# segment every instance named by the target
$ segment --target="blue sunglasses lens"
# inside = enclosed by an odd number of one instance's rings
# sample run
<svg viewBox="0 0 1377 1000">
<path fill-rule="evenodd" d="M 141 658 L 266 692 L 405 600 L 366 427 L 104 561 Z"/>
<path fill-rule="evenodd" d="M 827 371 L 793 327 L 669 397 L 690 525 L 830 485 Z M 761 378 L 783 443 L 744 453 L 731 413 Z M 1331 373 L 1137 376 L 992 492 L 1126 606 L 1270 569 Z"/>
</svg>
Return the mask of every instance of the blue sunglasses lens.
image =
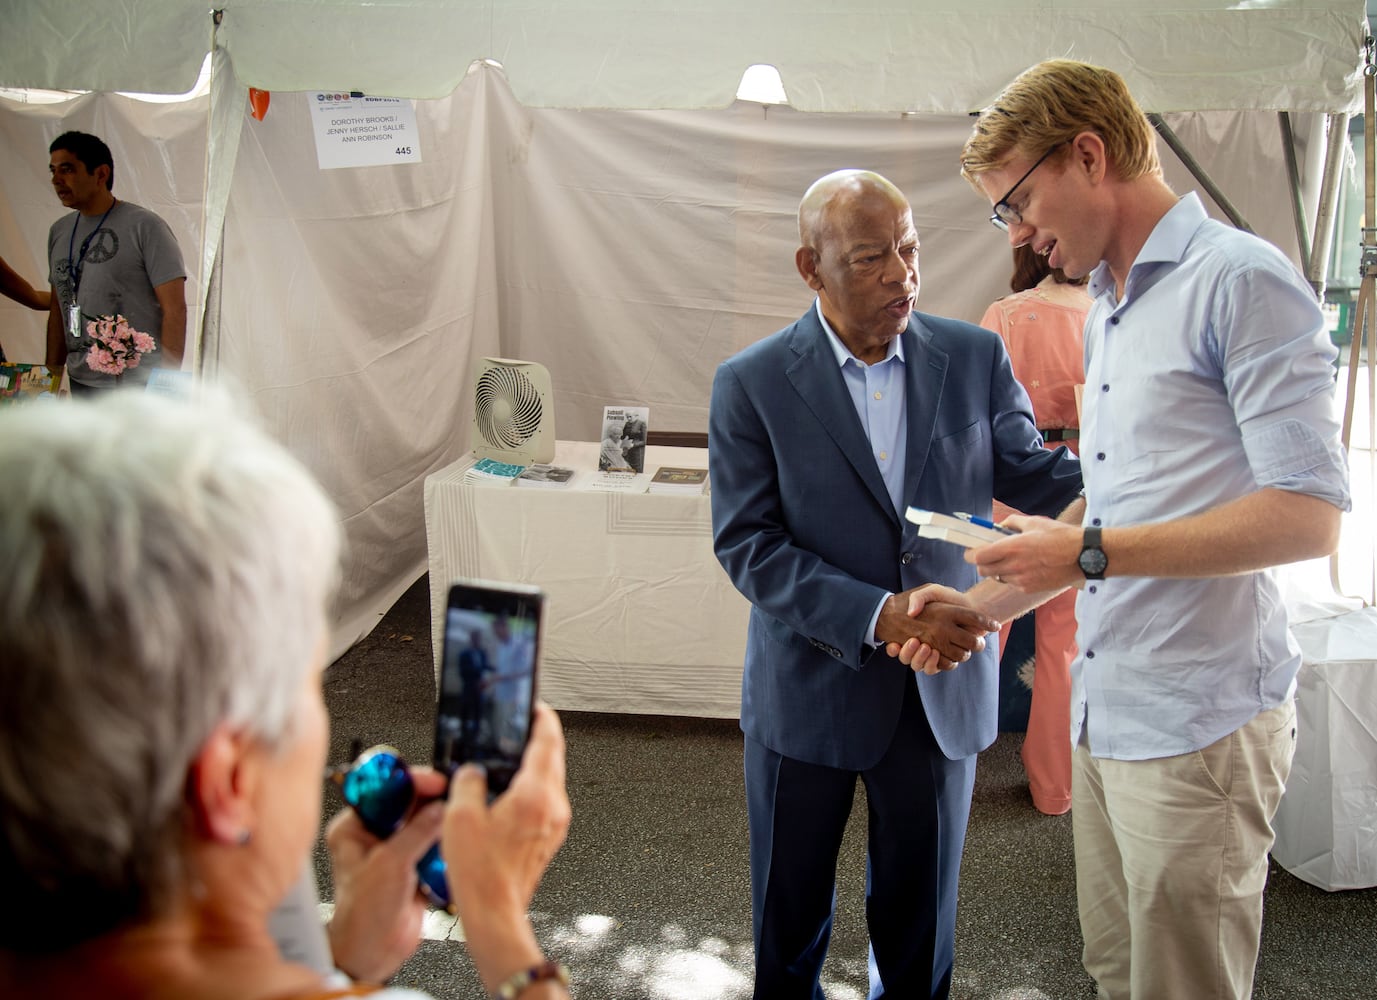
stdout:
<svg viewBox="0 0 1377 1000">
<path fill-rule="evenodd" d="M 366 829 L 376 837 L 385 838 L 394 832 L 403 820 L 414 798 L 414 790 L 411 778 L 404 761 L 397 754 L 384 750 L 373 750 L 361 757 L 344 776 L 341 783 L 343 799 L 355 810 Z"/>
<path fill-rule="evenodd" d="M 435 843 L 431 847 L 417 864 L 417 871 L 422 892 L 434 906 L 449 909 L 451 901 L 446 876 L 446 863 L 440 855 L 439 843 Z"/>
</svg>

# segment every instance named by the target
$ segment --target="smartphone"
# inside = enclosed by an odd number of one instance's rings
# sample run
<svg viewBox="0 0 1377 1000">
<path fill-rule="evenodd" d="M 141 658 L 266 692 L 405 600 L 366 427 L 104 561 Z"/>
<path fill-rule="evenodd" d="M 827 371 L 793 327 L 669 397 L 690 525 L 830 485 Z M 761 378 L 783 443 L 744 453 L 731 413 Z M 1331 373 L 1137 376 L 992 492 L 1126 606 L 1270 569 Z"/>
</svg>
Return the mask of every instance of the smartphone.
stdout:
<svg viewBox="0 0 1377 1000">
<path fill-rule="evenodd" d="M 544 592 L 535 586 L 466 579 L 451 583 L 445 613 L 433 759 L 434 768 L 449 775 L 462 764 L 474 762 L 485 767 L 490 797 L 505 791 L 517 770 L 531 730 L 544 604 Z"/>
</svg>

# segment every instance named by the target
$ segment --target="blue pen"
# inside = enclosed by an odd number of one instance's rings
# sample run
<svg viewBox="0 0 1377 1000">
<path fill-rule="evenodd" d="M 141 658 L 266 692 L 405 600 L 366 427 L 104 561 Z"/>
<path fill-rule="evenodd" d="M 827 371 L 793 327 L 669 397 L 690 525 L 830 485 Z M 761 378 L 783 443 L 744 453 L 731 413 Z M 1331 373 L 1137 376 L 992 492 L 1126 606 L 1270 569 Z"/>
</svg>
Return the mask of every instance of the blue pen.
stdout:
<svg viewBox="0 0 1377 1000">
<path fill-rule="evenodd" d="M 954 516 L 979 526 L 991 529 L 1007 535 L 1014 535 L 1019 533 L 1013 529 L 1001 526 L 987 519 L 964 512 L 956 511 Z"/>
</svg>

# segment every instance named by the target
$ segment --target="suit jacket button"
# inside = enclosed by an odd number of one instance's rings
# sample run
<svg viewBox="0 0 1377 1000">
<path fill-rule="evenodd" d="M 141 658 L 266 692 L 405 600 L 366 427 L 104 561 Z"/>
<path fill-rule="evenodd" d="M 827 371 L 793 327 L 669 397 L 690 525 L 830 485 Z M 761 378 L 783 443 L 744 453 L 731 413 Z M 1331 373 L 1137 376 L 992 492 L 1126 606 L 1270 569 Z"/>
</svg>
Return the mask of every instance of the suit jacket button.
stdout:
<svg viewBox="0 0 1377 1000">
<path fill-rule="evenodd" d="M 901 557 L 901 565 L 908 566 L 913 562 L 914 556 L 912 552 L 905 551 Z"/>
</svg>

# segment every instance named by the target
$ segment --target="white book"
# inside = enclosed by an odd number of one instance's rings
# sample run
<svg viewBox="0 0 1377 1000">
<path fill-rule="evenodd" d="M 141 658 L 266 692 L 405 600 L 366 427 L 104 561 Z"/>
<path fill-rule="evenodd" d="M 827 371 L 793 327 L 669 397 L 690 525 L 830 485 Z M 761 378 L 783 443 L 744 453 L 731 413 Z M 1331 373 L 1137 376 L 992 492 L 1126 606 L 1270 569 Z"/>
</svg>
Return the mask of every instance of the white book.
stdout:
<svg viewBox="0 0 1377 1000">
<path fill-rule="evenodd" d="M 988 545 L 992 539 L 985 535 L 946 526 L 928 524 L 919 526 L 918 531 L 919 537 L 936 539 L 960 545 L 967 548 Z M 977 531 L 983 532 L 987 529 L 978 528 Z"/>
<path fill-rule="evenodd" d="M 960 513 L 952 515 L 909 506 L 905 515 L 907 520 L 918 525 L 919 537 L 939 539 L 968 547 L 985 545 L 1018 533 L 1014 530 L 996 525 L 986 519 Z"/>
<path fill-rule="evenodd" d="M 595 492 L 644 493 L 649 483 L 650 475 L 643 473 L 611 472 L 593 472 L 579 483 L 576 489 Z"/>
</svg>

